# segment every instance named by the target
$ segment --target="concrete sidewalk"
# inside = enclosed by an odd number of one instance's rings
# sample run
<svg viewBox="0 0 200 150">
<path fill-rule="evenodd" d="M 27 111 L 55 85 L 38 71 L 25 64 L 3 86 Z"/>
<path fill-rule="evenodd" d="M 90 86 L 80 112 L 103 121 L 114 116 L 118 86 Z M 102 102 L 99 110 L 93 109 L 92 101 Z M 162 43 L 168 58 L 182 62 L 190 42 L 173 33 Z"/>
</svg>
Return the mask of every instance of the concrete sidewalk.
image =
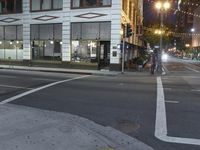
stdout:
<svg viewBox="0 0 200 150">
<path fill-rule="evenodd" d="M 78 74 L 95 75 L 100 75 L 111 76 L 115 76 L 121 73 L 121 72 L 105 70 L 91 70 L 77 69 L 59 68 L 55 68 L 39 67 L 35 67 L 23 66 L 7 65 L 0 65 L 0 69 L 7 69 L 20 70 L 35 71 L 50 72 L 65 73 Z"/>
<path fill-rule="evenodd" d="M 120 132 L 110 127 L 105 127 L 97 124 L 89 120 L 76 116 L 64 113 L 60 113 L 51 111 L 46 111 L 28 107 L 9 104 L 0 105 L 0 149 L 3 150 L 68 150 L 153 150 L 152 148 L 139 141 Z"/>
</svg>

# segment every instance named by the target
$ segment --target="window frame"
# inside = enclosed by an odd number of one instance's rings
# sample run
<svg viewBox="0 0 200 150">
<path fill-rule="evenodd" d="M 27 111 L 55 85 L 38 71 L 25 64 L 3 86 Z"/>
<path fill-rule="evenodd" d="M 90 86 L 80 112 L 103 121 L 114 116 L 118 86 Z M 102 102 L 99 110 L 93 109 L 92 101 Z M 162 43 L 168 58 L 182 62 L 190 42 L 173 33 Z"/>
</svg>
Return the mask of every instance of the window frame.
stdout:
<svg viewBox="0 0 200 150">
<path fill-rule="evenodd" d="M 53 4 L 54 4 L 54 0 L 49 1 L 51 2 L 51 8 L 49 9 L 42 9 L 42 0 L 40 0 L 40 10 L 32 10 L 32 1 L 34 0 L 30 0 L 30 12 L 39 12 L 52 11 L 62 10 L 63 8 L 63 4 L 62 2 L 62 7 L 60 8 L 54 9 Z"/>
<path fill-rule="evenodd" d="M 100 4 L 100 0 L 96 0 L 96 6 L 91 6 L 81 7 L 83 6 L 77 7 L 73 7 L 73 0 L 71 0 L 71 9 L 81 9 L 94 8 L 98 8 L 107 7 L 111 7 L 112 5 L 112 0 L 110 0 L 110 5 L 105 5 L 101 6 Z"/>
<path fill-rule="evenodd" d="M 23 13 L 23 2 L 22 4 L 23 0 L 22 0 L 21 4 L 22 3 L 21 7 L 21 11 L 19 12 L 16 11 L 16 7 L 17 3 L 16 5 L 17 1 L 18 0 L 13 0 L 14 3 L 13 12 L 9 12 L 9 14 L 7 8 L 5 7 L 6 8 L 4 13 L 2 9 L 2 14 L 0 11 L 0 15 L 13 14 L 18 14 Z M 1 2 L 5 2 L 5 6 L 7 6 L 7 1 L 9 0 L 0 0 Z"/>
<path fill-rule="evenodd" d="M 62 27 L 62 23 L 49 23 L 45 24 L 30 24 L 30 40 L 48 40 L 46 39 L 41 39 L 40 36 L 41 32 L 40 34 L 40 26 L 43 25 L 52 25 L 53 29 L 52 27 L 53 31 L 53 38 L 51 39 L 47 39 L 50 40 L 61 40 L 62 42 L 62 35 L 61 35 L 61 39 L 55 38 L 55 34 L 56 34 L 55 30 L 55 26 L 57 25 L 61 25 L 61 27 Z M 35 26 L 33 25 L 38 26 L 38 38 L 31 38 L 33 37 L 32 34 L 31 30 L 31 26 Z M 61 28 L 61 32 L 62 34 L 63 29 Z"/>
</svg>

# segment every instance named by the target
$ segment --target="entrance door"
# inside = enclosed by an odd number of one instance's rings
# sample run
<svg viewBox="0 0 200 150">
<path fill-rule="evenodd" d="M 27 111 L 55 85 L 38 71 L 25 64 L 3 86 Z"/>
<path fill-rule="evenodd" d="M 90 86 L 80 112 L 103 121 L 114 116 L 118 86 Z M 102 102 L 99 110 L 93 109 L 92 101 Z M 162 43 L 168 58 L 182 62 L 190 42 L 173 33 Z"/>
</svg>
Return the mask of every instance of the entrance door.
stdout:
<svg viewBox="0 0 200 150">
<path fill-rule="evenodd" d="M 100 41 L 99 56 L 98 68 L 100 69 L 108 67 L 110 63 L 110 41 Z"/>
</svg>

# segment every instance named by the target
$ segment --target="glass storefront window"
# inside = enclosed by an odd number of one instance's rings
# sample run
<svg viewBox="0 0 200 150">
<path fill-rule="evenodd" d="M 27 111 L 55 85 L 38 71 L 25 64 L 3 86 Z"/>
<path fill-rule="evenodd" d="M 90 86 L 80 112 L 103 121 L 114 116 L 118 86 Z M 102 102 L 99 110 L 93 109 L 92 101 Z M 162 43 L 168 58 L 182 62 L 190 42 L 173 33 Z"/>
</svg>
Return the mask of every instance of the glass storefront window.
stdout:
<svg viewBox="0 0 200 150">
<path fill-rule="evenodd" d="M 71 1 L 72 5 L 71 3 L 72 8 L 77 8 L 81 7 L 83 8 L 86 7 L 84 8 L 91 7 L 95 7 L 110 6 L 111 4 L 111 0 L 73 0 Z"/>
<path fill-rule="evenodd" d="M 22 25 L 10 25 L 6 26 L 0 26 L 0 58 L 3 59 L 7 59 L 22 60 L 23 58 L 23 52 L 22 29 Z"/>
<path fill-rule="evenodd" d="M 61 60 L 62 42 L 62 24 L 47 24 L 37 25 L 33 24 L 35 25 L 31 25 L 31 34 L 32 52 L 32 57 L 33 59 L 48 60 Z"/>
<path fill-rule="evenodd" d="M 86 40 L 84 41 L 72 41 L 72 61 L 75 62 L 93 62 L 91 63 L 97 62 L 97 43 L 96 41 Z"/>
<path fill-rule="evenodd" d="M 4 41 L 1 40 L 0 43 L 0 59 L 4 59 L 4 54 L 5 50 L 4 49 Z"/>
<path fill-rule="evenodd" d="M 30 43 L 32 43 L 32 58 L 36 60 L 61 60 L 61 54 L 62 44 L 60 40 L 34 40 Z"/>
</svg>

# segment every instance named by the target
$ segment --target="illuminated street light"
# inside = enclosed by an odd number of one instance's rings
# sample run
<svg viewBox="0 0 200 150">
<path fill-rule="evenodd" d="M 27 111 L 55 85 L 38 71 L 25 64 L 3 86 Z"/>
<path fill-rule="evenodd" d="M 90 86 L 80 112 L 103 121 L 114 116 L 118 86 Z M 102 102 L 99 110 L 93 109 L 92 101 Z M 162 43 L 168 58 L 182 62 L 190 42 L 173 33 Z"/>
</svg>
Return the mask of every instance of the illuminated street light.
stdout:
<svg viewBox="0 0 200 150">
<path fill-rule="evenodd" d="M 158 10 L 164 10 L 162 9 L 166 10 L 170 9 L 171 6 L 169 2 L 167 1 L 163 2 L 165 3 L 159 1 L 157 3 L 156 1 L 155 8 Z"/>
<path fill-rule="evenodd" d="M 193 28 L 192 27 L 191 32 L 195 32 L 195 29 Z"/>
<path fill-rule="evenodd" d="M 163 6 L 165 10 L 171 9 L 169 8 L 171 7 L 169 2 L 167 1 L 165 2 L 164 2 Z"/>
<path fill-rule="evenodd" d="M 156 9 L 160 10 L 162 7 L 162 3 L 161 2 L 157 2 L 155 5 Z"/>
<path fill-rule="evenodd" d="M 155 7 L 158 11 L 160 14 L 160 31 L 156 31 L 155 33 L 158 33 L 160 36 L 160 50 L 158 52 L 158 64 L 157 71 L 160 73 L 162 73 L 162 54 L 163 44 L 162 46 L 163 42 L 163 31 L 162 33 L 163 29 L 164 24 L 163 26 L 163 24 L 164 12 L 168 10 L 171 7 L 169 2 L 167 1 L 162 2 L 164 1 L 159 1 L 155 3 Z"/>
<path fill-rule="evenodd" d="M 188 47 L 186 48 L 190 47 L 190 44 L 185 44 L 185 47 Z"/>
<path fill-rule="evenodd" d="M 164 31 L 159 30 L 161 29 L 156 29 L 154 33 L 158 35 L 164 34 Z"/>
</svg>

